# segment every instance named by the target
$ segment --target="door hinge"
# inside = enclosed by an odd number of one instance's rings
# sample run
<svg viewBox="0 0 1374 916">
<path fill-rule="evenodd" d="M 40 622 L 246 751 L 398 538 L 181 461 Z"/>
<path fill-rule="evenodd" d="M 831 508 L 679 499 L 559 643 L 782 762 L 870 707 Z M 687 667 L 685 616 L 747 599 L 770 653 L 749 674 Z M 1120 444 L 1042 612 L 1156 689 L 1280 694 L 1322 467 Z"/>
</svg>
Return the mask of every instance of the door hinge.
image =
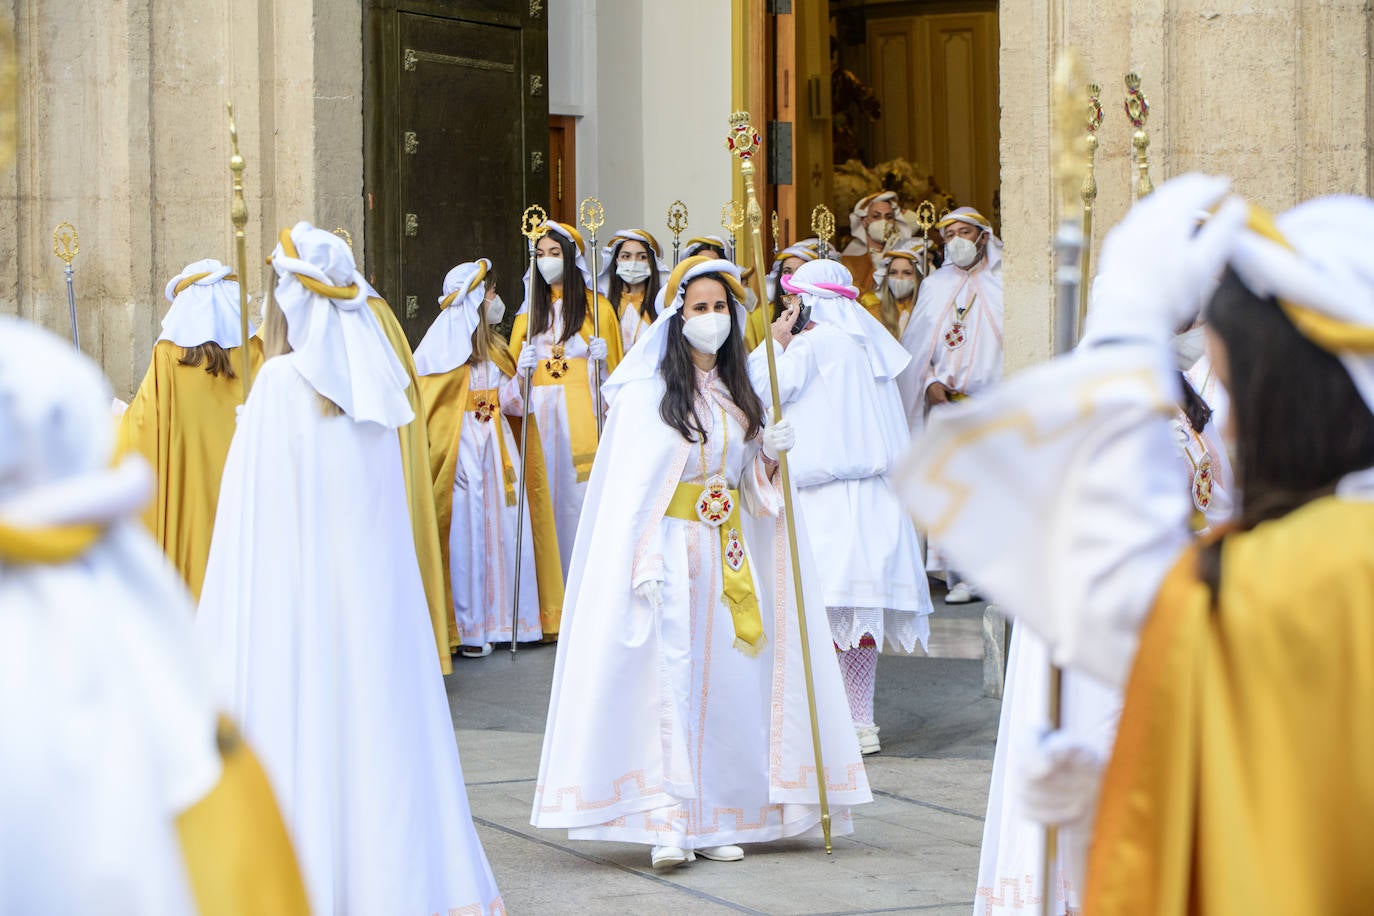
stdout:
<svg viewBox="0 0 1374 916">
<path fill-rule="evenodd" d="M 767 13 L 771 15 L 783 15 L 792 14 L 793 10 L 793 5 L 792 0 L 768 0 L 767 9 Z"/>
<path fill-rule="evenodd" d="M 791 122 L 783 121 L 768 121 L 767 126 L 767 157 L 768 169 L 767 182 L 776 185 L 789 185 L 793 183 L 792 159 L 793 155 L 793 126 Z"/>
</svg>

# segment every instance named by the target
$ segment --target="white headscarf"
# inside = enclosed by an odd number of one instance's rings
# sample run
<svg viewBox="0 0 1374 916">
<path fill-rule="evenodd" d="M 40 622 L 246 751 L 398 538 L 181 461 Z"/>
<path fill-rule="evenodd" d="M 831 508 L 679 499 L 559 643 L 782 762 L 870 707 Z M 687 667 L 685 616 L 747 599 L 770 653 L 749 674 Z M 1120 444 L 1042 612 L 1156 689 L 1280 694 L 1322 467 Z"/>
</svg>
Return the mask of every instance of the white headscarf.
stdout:
<svg viewBox="0 0 1374 916">
<path fill-rule="evenodd" d="M 730 246 L 723 237 L 715 235 L 694 236 L 682 249 L 682 258 L 697 256 L 707 245 L 717 247 L 724 252 L 727 259 L 734 260 L 734 256 Z"/>
<path fill-rule="evenodd" d="M 351 250 L 343 239 L 302 220 L 289 231 L 283 230 L 270 261 L 278 276 L 274 298 L 285 315 L 296 368 L 318 393 L 335 404 L 354 420 L 375 422 L 392 429 L 405 425 L 415 418 L 405 393 L 410 379 L 367 302 L 367 283 L 357 271 Z"/>
<path fill-rule="evenodd" d="M 239 302 L 240 291 L 238 281 L 233 278 L 231 269 L 214 259 L 205 259 L 189 264 L 166 284 L 164 295 L 171 305 L 163 320 L 159 341 L 169 341 L 181 347 L 194 347 L 212 341 L 227 349 L 237 348 L 242 344 Z M 250 336 L 255 331 L 250 317 Z"/>
<path fill-rule="evenodd" d="M 895 257 L 905 257 L 913 262 L 918 277 L 924 277 L 922 261 L 922 249 L 926 249 L 925 264 L 927 270 L 933 262 L 933 246 L 926 240 L 912 237 L 894 240 L 885 247 L 881 261 L 874 273 L 874 286 L 880 288 L 885 280 Z"/>
<path fill-rule="evenodd" d="M 1356 196 L 1330 196 L 1307 201 L 1272 220 L 1264 212 L 1252 207 L 1249 229 L 1239 235 L 1229 263 L 1247 287 L 1258 296 L 1278 298 L 1286 314 L 1304 336 L 1340 359 L 1366 404 L 1374 412 L 1374 260 L 1369 241 L 1374 238 L 1374 201 Z"/>
<path fill-rule="evenodd" d="M 860 294 L 848 270 L 840 263 L 819 259 L 802 264 L 792 275 L 782 278 L 783 290 L 801 295 L 803 304 L 811 307 L 811 320 L 839 328 L 865 349 L 875 377 L 882 379 L 894 379 L 911 362 L 911 356 L 885 327 L 855 301 Z"/>
<path fill-rule="evenodd" d="M 989 269 L 1002 261 L 1003 243 L 992 231 L 992 226 L 989 220 L 972 207 L 960 207 L 950 212 L 933 225 L 937 232 L 954 223 L 965 223 L 988 233 L 988 240 L 986 250 L 986 258 Z"/>
<path fill-rule="evenodd" d="M 483 320 L 482 305 L 486 291 L 485 279 L 491 267 L 491 262 L 484 258 L 460 264 L 449 271 L 444 280 L 443 295 L 438 300 L 441 310 L 414 353 L 417 374 L 421 376 L 444 374 L 468 362 L 472 352 L 472 336 Z"/>
<path fill-rule="evenodd" d="M 610 279 L 616 267 L 615 260 L 624 241 L 636 241 L 646 245 L 657 264 L 661 278 L 666 280 L 670 269 L 664 260 L 660 245 L 651 233 L 643 229 L 627 229 L 616 232 L 602 249 L 600 271 L 598 278 L 598 290 L 603 296 L 609 293 Z"/>
<path fill-rule="evenodd" d="M 574 227 L 549 219 L 544 226 L 545 234 L 553 233 L 572 243 L 575 256 L 575 264 L 582 277 L 586 290 L 596 290 L 594 280 L 584 254 L 584 245 L 581 235 Z M 523 288 L 527 293 L 531 288 L 531 267 L 528 263 L 522 278 Z M 517 314 L 524 314 L 529 310 L 528 298 L 521 306 Z M 565 272 L 564 282 L 565 288 L 569 278 Z M 595 307 L 590 302 L 588 308 Z"/>
<path fill-rule="evenodd" d="M 734 282 L 730 292 L 735 301 L 735 325 L 737 334 L 742 336 L 747 315 L 743 305 L 743 288 L 740 282 L 741 271 L 738 266 L 727 260 L 696 256 L 690 259 L 683 259 L 666 280 L 656 299 L 657 320 L 640 335 L 633 346 L 602 387 L 603 396 L 609 403 L 619 389 L 628 383 L 652 377 L 657 374 L 667 347 L 668 323 L 682 308 L 686 289 L 692 280 L 705 274 L 716 273 L 727 277 L 727 286 Z"/>
</svg>

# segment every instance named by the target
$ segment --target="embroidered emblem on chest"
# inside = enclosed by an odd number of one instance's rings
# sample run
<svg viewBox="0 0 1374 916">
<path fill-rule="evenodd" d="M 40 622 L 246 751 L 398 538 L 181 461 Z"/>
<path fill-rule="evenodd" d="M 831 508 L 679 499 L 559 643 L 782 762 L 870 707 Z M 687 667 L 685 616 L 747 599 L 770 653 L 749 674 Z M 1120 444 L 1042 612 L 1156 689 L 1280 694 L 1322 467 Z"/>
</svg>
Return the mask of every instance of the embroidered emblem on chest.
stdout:
<svg viewBox="0 0 1374 916">
<path fill-rule="evenodd" d="M 708 479 L 696 503 L 696 512 L 701 521 L 713 527 L 719 527 L 728 519 L 734 508 L 726 479 L 718 474 Z"/>
<path fill-rule="evenodd" d="M 964 327 L 962 323 L 956 321 L 943 336 L 944 342 L 948 348 L 952 350 L 957 349 L 965 343 L 966 337 Z"/>
<path fill-rule="evenodd" d="M 550 359 L 544 361 L 544 367 L 552 379 L 561 379 L 569 371 L 569 364 L 565 356 L 565 348 L 563 344 L 557 344 L 552 347 Z"/>
<path fill-rule="evenodd" d="M 475 397 L 474 415 L 479 422 L 489 422 L 495 414 L 496 410 L 496 405 L 494 400 L 482 395 Z"/>
<path fill-rule="evenodd" d="M 1212 500 L 1213 476 L 1210 457 L 1206 455 L 1197 465 L 1194 470 L 1192 482 L 1192 496 L 1195 507 L 1200 511 L 1205 513 L 1210 506 Z"/>
<path fill-rule="evenodd" d="M 745 560 L 745 552 L 737 530 L 731 527 L 727 535 L 725 553 L 725 562 L 732 571 L 737 572 L 742 568 Z"/>
</svg>

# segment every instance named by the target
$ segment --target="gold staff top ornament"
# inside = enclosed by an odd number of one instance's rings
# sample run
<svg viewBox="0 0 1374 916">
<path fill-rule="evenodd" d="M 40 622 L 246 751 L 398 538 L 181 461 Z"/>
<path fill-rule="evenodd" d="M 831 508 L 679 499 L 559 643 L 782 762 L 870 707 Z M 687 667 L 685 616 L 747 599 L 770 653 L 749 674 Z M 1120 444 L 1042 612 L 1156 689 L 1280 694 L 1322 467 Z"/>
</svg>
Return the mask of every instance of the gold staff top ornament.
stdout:
<svg viewBox="0 0 1374 916">
<path fill-rule="evenodd" d="M 79 251 L 79 238 L 73 225 L 65 221 L 56 226 L 52 235 L 54 247 L 54 254 L 66 264 L 70 265 Z"/>
<path fill-rule="evenodd" d="M 535 204 L 526 208 L 522 216 L 521 233 L 531 244 L 535 243 L 547 233 L 546 227 L 547 219 L 546 211 L 539 205 Z"/>
<path fill-rule="evenodd" d="M 593 234 L 604 224 L 605 220 L 604 206 L 597 198 L 589 196 L 582 201 L 579 207 L 579 219 L 581 226 Z"/>
<path fill-rule="evenodd" d="M 353 249 L 353 244 L 351 234 L 345 228 L 340 226 L 332 230 L 332 234 L 341 237 L 346 242 L 351 252 Z"/>
<path fill-rule="evenodd" d="M 775 208 L 771 214 L 771 229 L 773 241 L 773 254 L 776 255 L 780 250 L 780 227 L 778 214 Z"/>
<path fill-rule="evenodd" d="M 1125 111 L 1134 129 L 1132 144 L 1135 150 L 1136 166 L 1138 173 L 1134 196 L 1137 200 L 1153 192 L 1153 185 L 1149 175 L 1148 154 L 1149 139 L 1146 129 L 1150 109 L 1147 97 L 1141 90 L 1141 78 L 1136 72 L 1130 72 L 1124 78 L 1127 91 L 1124 105 Z"/>
<path fill-rule="evenodd" d="M 722 206 L 721 215 L 721 226 L 729 233 L 734 234 L 744 226 L 744 215 L 743 208 L 738 201 L 732 200 Z"/>
<path fill-rule="evenodd" d="M 822 257 L 828 257 L 831 246 L 831 240 L 834 236 L 835 228 L 835 222 L 834 215 L 826 205 L 818 204 L 813 209 L 811 215 L 811 229 L 820 241 Z"/>
</svg>

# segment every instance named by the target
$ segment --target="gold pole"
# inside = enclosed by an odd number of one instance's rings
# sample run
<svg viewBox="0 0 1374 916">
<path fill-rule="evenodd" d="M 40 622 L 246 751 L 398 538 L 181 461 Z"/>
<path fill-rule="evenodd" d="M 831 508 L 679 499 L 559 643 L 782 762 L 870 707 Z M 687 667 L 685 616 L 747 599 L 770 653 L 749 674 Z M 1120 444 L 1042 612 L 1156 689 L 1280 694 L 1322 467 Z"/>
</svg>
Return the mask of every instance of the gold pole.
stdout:
<svg viewBox="0 0 1374 916">
<path fill-rule="evenodd" d="M 522 560 L 524 551 L 521 549 L 527 492 L 527 446 L 531 412 L 530 404 L 532 377 L 532 371 L 525 375 L 523 382 L 523 410 L 520 446 L 520 474 L 517 482 L 518 500 L 517 509 L 516 550 L 510 655 L 513 660 L 516 656 L 518 645 L 518 626 Z M 547 213 L 540 205 L 529 205 L 522 214 L 521 233 L 527 240 L 529 263 L 528 279 L 525 285 L 526 303 L 530 303 L 534 272 L 536 268 L 536 244 L 547 232 Z M 532 336 L 528 323 L 524 344 L 530 344 Z M 599 306 L 599 300 L 593 304 Z"/>
<path fill-rule="evenodd" d="M 928 200 L 923 200 L 918 206 L 916 212 L 916 223 L 921 230 L 922 238 L 921 252 L 922 262 L 922 281 L 929 273 L 928 254 L 930 242 L 929 233 L 937 221 L 934 204 Z"/>
<path fill-rule="evenodd" d="M 1124 105 L 1126 113 L 1134 128 L 1132 143 L 1135 153 L 1136 167 L 1138 175 L 1133 191 L 1133 200 L 1137 200 L 1150 194 L 1154 189 L 1149 173 L 1148 151 L 1149 139 L 1146 129 L 1149 112 L 1149 106 L 1147 98 L 1141 90 L 1141 77 L 1132 71 L 1125 76 L 1125 83 L 1127 91 Z"/>
<path fill-rule="evenodd" d="M 669 207 L 667 213 L 667 227 L 673 235 L 673 266 L 676 267 L 680 259 L 680 235 L 687 228 L 688 212 L 686 205 L 680 200 L 675 200 Z"/>
<path fill-rule="evenodd" d="M 794 517 L 792 493 L 786 452 L 781 452 L 778 460 L 795 593 L 805 682 L 809 711 L 823 835 L 826 853 L 832 853 L 830 815 L 813 680 L 811 657 Z M 761 144 L 758 132 L 750 125 L 748 112 L 736 112 L 730 116 L 726 146 L 741 162 L 741 170 L 746 192 L 746 217 L 750 230 L 753 256 L 756 265 L 763 264 L 761 230 L 762 212 L 756 196 L 752 157 Z M 764 341 L 769 373 L 774 424 L 782 420 L 782 412 L 775 356 L 771 338 Z M 752 279 L 760 304 L 766 300 L 762 268 L 757 265 Z"/>
<path fill-rule="evenodd" d="M 592 301 L 594 335 L 600 339 L 599 320 L 599 306 L 600 298 L 599 287 L 600 255 L 596 235 L 597 231 L 605 222 L 604 206 L 597 198 L 590 196 L 583 200 L 579 206 L 579 219 L 582 226 L 589 234 L 589 244 L 592 257 L 591 269 L 593 278 Z M 595 386 L 595 416 L 599 442 L 603 427 L 603 400 L 599 365 L 594 376 Z"/>
<path fill-rule="evenodd" d="M 232 102 L 227 102 L 232 151 L 229 165 L 232 175 L 231 221 L 235 229 L 234 233 L 239 292 L 241 343 L 241 366 L 243 397 L 245 404 L 251 388 L 250 371 L 250 340 L 248 328 L 248 311 L 247 288 L 248 279 L 245 229 L 248 216 L 242 181 L 245 162 L 239 151 L 237 131 L 233 113 Z"/>
<path fill-rule="evenodd" d="M 1097 132 L 1102 122 L 1104 113 L 1099 100 L 1101 87 L 1095 82 L 1088 85 L 1088 104 L 1085 143 L 1087 151 L 1086 170 L 1081 190 L 1083 213 L 1082 220 L 1083 250 L 1079 291 L 1079 302 L 1077 334 L 1081 339 L 1085 326 L 1091 279 L 1091 248 L 1094 206 L 1098 191 L 1094 168 L 1095 156 L 1099 143 Z"/>
</svg>

